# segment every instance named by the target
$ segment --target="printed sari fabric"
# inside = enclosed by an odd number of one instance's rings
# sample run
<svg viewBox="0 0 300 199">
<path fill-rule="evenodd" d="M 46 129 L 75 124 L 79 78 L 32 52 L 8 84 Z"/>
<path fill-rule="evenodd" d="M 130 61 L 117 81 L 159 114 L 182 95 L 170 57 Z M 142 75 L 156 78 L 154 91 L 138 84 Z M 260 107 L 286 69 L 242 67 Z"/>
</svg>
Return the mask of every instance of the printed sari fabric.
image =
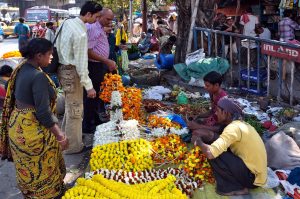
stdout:
<svg viewBox="0 0 300 199">
<path fill-rule="evenodd" d="M 15 107 L 14 88 L 16 77 L 20 69 L 25 62 L 23 62 L 14 71 L 9 82 L 8 88 L 3 110 L 0 137 L 0 152 L 3 159 L 13 159 L 15 166 L 18 185 L 21 191 L 26 199 L 43 199 L 58 198 L 64 193 L 64 186 L 63 181 L 66 171 L 61 149 L 59 144 L 56 139 L 55 135 L 46 128 L 40 124 L 36 118 L 34 109 L 19 109 Z M 56 99 L 52 99 L 50 105 L 52 110 L 55 110 Z M 50 85 L 55 86 L 51 79 L 47 75 Z"/>
</svg>

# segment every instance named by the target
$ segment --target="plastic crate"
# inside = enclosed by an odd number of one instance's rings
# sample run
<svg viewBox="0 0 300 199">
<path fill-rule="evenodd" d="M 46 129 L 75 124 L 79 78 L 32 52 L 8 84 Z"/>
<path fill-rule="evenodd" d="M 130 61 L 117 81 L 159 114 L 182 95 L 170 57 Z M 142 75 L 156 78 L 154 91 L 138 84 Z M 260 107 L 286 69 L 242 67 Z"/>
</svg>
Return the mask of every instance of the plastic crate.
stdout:
<svg viewBox="0 0 300 199">
<path fill-rule="evenodd" d="M 255 69 L 250 69 L 250 73 L 249 80 L 253 82 L 258 82 L 257 73 L 257 68 L 253 68 Z M 260 68 L 259 73 L 259 77 L 260 81 L 266 81 L 267 79 L 267 70 L 264 68 Z M 247 69 L 243 69 L 242 71 L 241 69 L 240 76 L 241 80 L 246 81 L 248 81 L 248 73 Z"/>
<path fill-rule="evenodd" d="M 249 89 L 246 87 L 242 86 L 241 88 L 240 86 L 240 90 L 243 92 L 251 93 L 256 95 L 263 96 L 267 94 L 267 89 L 263 87 L 260 88 L 260 91 L 258 91 L 256 86 L 250 86 Z"/>
</svg>

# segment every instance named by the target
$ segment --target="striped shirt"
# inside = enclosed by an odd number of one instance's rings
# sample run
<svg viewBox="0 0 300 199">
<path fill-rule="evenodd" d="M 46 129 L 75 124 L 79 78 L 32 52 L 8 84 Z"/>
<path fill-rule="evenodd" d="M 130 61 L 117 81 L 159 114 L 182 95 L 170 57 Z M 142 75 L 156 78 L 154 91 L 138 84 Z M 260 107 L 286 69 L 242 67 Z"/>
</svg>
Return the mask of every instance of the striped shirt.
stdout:
<svg viewBox="0 0 300 199">
<path fill-rule="evenodd" d="M 300 28 L 300 26 L 294 21 L 288 17 L 285 17 L 280 21 L 278 25 L 279 25 L 279 32 L 280 38 L 281 40 L 286 42 L 290 40 L 295 38 L 294 30 L 299 30 Z"/>
<path fill-rule="evenodd" d="M 96 23 L 90 24 L 86 24 L 87 29 L 88 41 L 88 49 L 92 49 L 97 55 L 107 58 L 109 57 L 109 44 L 107 35 L 104 30 L 101 24 L 97 21 Z M 89 59 L 91 60 L 89 61 L 94 61 L 98 62 L 99 61 Z"/>
<path fill-rule="evenodd" d="M 55 44 L 57 48 L 59 58 L 59 62 L 64 65 L 74 65 L 79 76 L 81 85 L 87 90 L 89 90 L 93 88 L 92 82 L 88 75 L 89 74 L 88 69 L 88 48 L 86 27 L 83 21 L 79 18 L 75 18 L 73 19 L 69 19 L 64 22 L 62 30 L 57 39 Z M 57 30 L 57 34 L 61 27 Z"/>
</svg>

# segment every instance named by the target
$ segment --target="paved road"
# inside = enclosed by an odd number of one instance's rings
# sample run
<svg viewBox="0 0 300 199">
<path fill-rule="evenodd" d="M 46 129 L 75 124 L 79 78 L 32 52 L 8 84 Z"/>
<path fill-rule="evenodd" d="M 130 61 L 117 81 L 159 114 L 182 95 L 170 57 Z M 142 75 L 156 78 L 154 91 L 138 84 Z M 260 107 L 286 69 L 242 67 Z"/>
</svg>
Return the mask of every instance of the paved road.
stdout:
<svg viewBox="0 0 300 199">
<path fill-rule="evenodd" d="M 22 195 L 20 191 L 17 186 L 16 180 L 16 176 L 14 164 L 12 162 L 2 161 L 0 158 L 0 199 L 23 199 Z M 64 182 L 66 183 L 67 187 L 71 187 L 74 183 L 76 179 L 84 174 L 87 170 L 87 168 L 91 151 L 87 150 L 81 153 L 70 155 L 64 155 L 65 164 L 66 164 L 67 173 Z M 92 146 L 92 135 L 85 135 L 86 139 L 85 138 L 84 142 L 86 146 Z"/>
<path fill-rule="evenodd" d="M 18 50 L 18 39 L 16 38 L 7 38 L 6 40 L 5 38 L 3 42 L 0 42 L 0 57 L 6 52 L 16 50 Z"/>
</svg>

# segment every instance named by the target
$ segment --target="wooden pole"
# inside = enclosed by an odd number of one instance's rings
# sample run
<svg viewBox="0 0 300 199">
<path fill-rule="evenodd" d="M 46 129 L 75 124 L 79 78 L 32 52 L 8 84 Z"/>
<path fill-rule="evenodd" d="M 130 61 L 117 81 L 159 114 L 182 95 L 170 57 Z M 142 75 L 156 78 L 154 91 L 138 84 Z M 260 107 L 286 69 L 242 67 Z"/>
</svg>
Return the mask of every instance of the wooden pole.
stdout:
<svg viewBox="0 0 300 199">
<path fill-rule="evenodd" d="M 142 1 L 143 5 L 142 3 L 143 7 L 142 18 L 143 19 L 142 28 L 143 32 L 147 32 L 147 1 L 145 0 Z"/>
<path fill-rule="evenodd" d="M 190 53 L 191 51 L 192 44 L 193 34 L 193 30 L 195 23 L 196 18 L 198 11 L 199 4 L 199 0 L 196 0 L 195 5 L 193 9 L 191 23 L 189 34 L 187 48 L 187 53 Z"/>
</svg>

